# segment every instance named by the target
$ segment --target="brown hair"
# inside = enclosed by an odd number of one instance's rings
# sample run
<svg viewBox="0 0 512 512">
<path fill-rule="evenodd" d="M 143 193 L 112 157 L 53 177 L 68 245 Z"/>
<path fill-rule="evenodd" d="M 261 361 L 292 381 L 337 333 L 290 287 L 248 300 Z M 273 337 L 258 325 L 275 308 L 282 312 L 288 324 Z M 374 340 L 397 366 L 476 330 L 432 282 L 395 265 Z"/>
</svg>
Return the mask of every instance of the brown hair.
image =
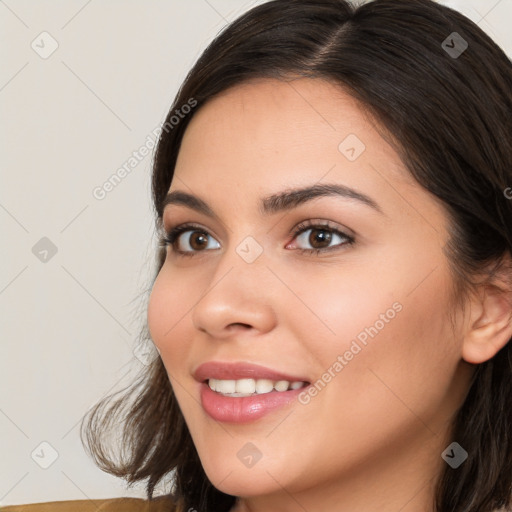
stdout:
<svg viewBox="0 0 512 512">
<path fill-rule="evenodd" d="M 206 49 L 183 82 L 166 120 L 174 126 L 162 133 L 156 151 L 152 181 L 157 228 L 161 229 L 163 199 L 169 190 L 182 137 L 194 113 L 218 93 L 252 78 L 272 77 L 284 80 L 299 76 L 321 78 L 337 84 L 352 95 L 390 135 L 401 159 L 417 182 L 443 202 L 451 222 L 451 238 L 446 248 L 460 299 L 477 285 L 475 276 L 483 274 L 490 283 L 498 274 L 510 282 L 511 271 L 504 258 L 512 252 L 512 202 L 504 193 L 512 184 L 512 64 L 502 50 L 474 23 L 457 12 L 430 0 L 377 0 L 355 7 L 344 0 L 274 0 L 255 7 L 225 28 Z M 159 356 L 117 400 L 113 394 L 98 403 L 81 425 L 84 445 L 103 470 L 126 479 L 131 484 L 146 479 L 147 496 L 151 498 L 156 484 L 166 477 L 173 477 L 172 498 L 182 510 L 192 507 L 200 512 L 227 512 L 237 499 L 218 491 L 207 479 Z M 470 455 L 456 471 L 447 465 L 438 480 L 435 508 L 438 512 L 485 512 L 511 505 L 512 483 L 512 343 L 508 343 L 494 358 L 477 366 L 471 388 L 453 423 L 453 437 Z M 119 423 L 123 425 L 120 454 L 103 438 Z M 176 124 L 172 118 L 174 111 L 194 99 L 198 106 Z M 161 248 L 154 280 L 163 264 L 166 252 Z M 149 340 L 149 330 L 144 325 L 143 336 Z"/>
</svg>

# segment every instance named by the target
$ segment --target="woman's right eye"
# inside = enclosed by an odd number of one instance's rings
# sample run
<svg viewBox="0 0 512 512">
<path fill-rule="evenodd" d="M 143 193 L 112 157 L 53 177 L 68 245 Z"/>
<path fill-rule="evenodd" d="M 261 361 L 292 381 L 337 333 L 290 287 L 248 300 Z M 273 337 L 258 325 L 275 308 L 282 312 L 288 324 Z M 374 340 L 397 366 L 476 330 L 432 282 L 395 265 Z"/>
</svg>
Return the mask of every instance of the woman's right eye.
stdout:
<svg viewBox="0 0 512 512">
<path fill-rule="evenodd" d="M 208 236 L 213 239 L 202 227 L 191 225 L 182 225 L 176 227 L 165 233 L 162 240 L 162 243 L 164 247 L 170 246 L 174 252 L 180 255 L 187 256 L 194 256 L 206 249 L 210 250 L 220 248 L 220 244 L 215 241 L 217 245 L 212 247 L 208 240 Z"/>
</svg>

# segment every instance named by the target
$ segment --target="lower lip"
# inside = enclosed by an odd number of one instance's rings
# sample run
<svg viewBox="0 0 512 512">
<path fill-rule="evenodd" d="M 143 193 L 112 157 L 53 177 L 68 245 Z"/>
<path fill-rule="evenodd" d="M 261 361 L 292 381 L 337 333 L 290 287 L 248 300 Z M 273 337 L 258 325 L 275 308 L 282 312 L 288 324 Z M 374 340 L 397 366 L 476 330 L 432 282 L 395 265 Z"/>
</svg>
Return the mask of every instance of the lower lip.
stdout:
<svg viewBox="0 0 512 512">
<path fill-rule="evenodd" d="M 234 423 L 246 423 L 257 420 L 269 413 L 277 409 L 285 406 L 294 400 L 300 393 L 306 389 L 306 386 L 298 389 L 281 392 L 273 392 L 245 397 L 228 397 L 211 390 L 207 383 L 200 384 L 200 395 L 203 408 L 208 415 L 216 421 Z"/>
</svg>

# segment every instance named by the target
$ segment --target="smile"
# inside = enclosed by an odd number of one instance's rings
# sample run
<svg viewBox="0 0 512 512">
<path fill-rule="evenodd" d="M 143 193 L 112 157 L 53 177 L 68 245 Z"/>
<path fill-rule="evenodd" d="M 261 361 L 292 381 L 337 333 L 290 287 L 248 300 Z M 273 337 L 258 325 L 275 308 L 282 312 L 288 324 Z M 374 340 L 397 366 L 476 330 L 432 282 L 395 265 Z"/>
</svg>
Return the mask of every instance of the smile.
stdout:
<svg viewBox="0 0 512 512">
<path fill-rule="evenodd" d="M 256 379 L 248 378 L 236 380 L 225 380 L 210 378 L 208 382 L 210 389 L 225 396 L 236 397 L 246 397 L 276 392 L 285 392 L 289 390 L 293 390 L 300 389 L 308 384 L 302 381 L 296 381 L 292 382 L 284 380 L 273 381 L 269 379 Z"/>
<path fill-rule="evenodd" d="M 293 375 L 263 366 L 245 362 L 210 361 L 202 364 L 193 371 L 193 376 L 197 382 L 201 405 L 204 412 L 211 418 L 219 422 L 238 423 L 245 423 L 255 421 L 277 409 L 283 408 L 295 400 L 305 387 L 310 385 L 309 378 L 304 375 Z"/>
</svg>

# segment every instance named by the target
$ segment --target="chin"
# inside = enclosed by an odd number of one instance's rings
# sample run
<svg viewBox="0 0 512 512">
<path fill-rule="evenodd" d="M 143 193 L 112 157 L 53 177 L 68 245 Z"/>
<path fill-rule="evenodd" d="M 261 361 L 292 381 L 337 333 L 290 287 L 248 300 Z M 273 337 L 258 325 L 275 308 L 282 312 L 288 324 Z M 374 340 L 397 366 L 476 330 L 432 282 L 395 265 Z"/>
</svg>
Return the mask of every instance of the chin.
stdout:
<svg viewBox="0 0 512 512">
<path fill-rule="evenodd" d="M 211 468 L 203 466 L 208 478 L 217 489 L 222 492 L 229 495 L 246 497 L 267 495 L 282 489 L 281 485 L 286 487 L 286 482 L 277 482 L 271 476 L 274 472 L 267 473 L 262 465 L 260 469 L 252 468 L 232 468 L 227 470 L 213 465 Z"/>
<path fill-rule="evenodd" d="M 203 468 L 210 482 L 220 491 L 227 494 L 237 496 L 254 496 L 263 495 L 282 490 L 282 486 L 287 486 L 291 476 L 286 468 L 285 459 L 281 457 L 273 458 L 264 456 L 265 447 L 261 447 L 261 452 L 248 440 L 234 437 L 229 446 L 224 442 L 217 444 L 215 449 L 211 449 L 211 441 L 208 448 L 198 450 Z M 286 474 L 286 481 L 283 479 Z"/>
</svg>

